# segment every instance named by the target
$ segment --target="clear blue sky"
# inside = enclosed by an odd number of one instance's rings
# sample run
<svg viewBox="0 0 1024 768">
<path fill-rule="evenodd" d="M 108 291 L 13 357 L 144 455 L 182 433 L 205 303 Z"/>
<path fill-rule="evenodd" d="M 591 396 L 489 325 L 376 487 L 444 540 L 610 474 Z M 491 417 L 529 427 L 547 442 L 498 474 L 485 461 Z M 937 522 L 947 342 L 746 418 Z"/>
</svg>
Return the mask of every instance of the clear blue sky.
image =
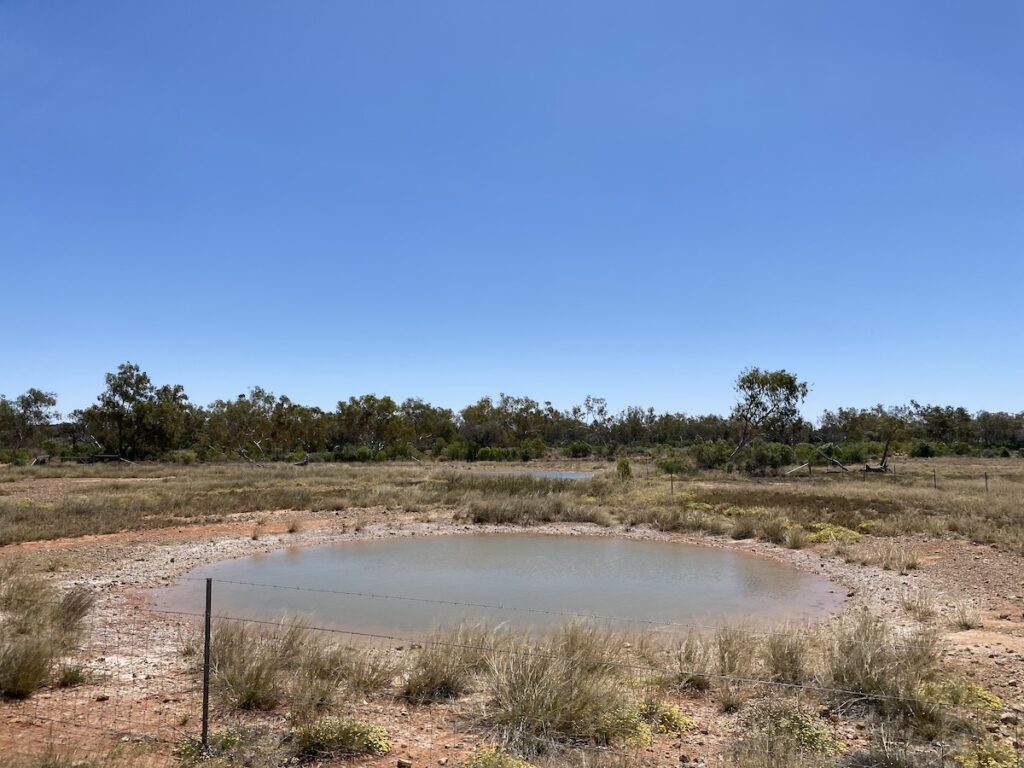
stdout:
<svg viewBox="0 0 1024 768">
<path fill-rule="evenodd" d="M 633 403 L 689 412 L 725 411 L 732 401 L 731 381 L 747 365 L 795 370 L 814 387 L 806 409 L 918 400 L 992 409 L 1024 410 L 1024 2 L 749 2 L 440 1 L 439 2 L 0 2 L 0 301 L 4 323 L 0 391 L 12 397 L 32 385 L 58 391 L 64 411 L 87 404 L 102 389 L 102 375 L 130 358 L 161 383 L 182 383 L 199 404 L 257 385 L 325 408 L 352 394 L 416 395 L 453 408 L 502 390 L 568 406 L 593 392 L 617 409 Z"/>
</svg>

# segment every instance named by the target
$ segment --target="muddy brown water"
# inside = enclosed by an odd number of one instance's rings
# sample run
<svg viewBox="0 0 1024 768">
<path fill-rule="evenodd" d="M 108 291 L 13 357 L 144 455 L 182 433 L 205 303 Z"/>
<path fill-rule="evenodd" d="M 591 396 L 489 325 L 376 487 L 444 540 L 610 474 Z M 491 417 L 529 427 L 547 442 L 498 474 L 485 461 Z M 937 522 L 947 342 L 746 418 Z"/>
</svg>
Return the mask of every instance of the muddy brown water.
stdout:
<svg viewBox="0 0 1024 768">
<path fill-rule="evenodd" d="M 212 578 L 214 615 L 265 620 L 301 616 L 311 625 L 398 636 L 465 620 L 481 620 L 543 631 L 580 615 L 597 616 L 618 628 L 648 629 L 660 624 L 662 631 L 685 631 L 685 625 L 743 624 L 765 626 L 823 618 L 841 608 L 844 592 L 827 579 L 760 556 L 722 548 L 606 536 L 519 534 L 477 534 L 446 536 L 414 536 L 292 548 L 199 567 L 170 587 L 154 592 L 158 608 L 199 614 L 203 610 L 205 578 Z"/>
</svg>

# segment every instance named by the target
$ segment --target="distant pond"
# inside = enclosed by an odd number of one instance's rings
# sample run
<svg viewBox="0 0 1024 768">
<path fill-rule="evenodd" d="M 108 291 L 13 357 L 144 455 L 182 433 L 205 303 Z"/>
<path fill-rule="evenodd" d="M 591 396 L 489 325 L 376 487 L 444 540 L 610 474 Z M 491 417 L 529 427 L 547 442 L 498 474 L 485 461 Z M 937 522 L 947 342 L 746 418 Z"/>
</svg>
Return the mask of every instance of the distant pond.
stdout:
<svg viewBox="0 0 1024 768">
<path fill-rule="evenodd" d="M 518 476 L 551 479 L 561 479 L 578 480 L 589 479 L 595 476 L 595 471 L 561 470 L 486 470 L 475 474 L 490 476 Z"/>
</svg>

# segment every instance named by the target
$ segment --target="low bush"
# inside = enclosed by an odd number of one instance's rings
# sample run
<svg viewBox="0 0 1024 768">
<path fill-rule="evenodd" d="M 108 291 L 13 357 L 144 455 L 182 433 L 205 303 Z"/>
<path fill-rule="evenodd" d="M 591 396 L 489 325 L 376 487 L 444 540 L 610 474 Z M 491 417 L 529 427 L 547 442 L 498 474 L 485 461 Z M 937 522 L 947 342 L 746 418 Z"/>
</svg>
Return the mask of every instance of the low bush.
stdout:
<svg viewBox="0 0 1024 768">
<path fill-rule="evenodd" d="M 62 662 L 79 642 L 84 629 L 84 621 L 94 602 L 93 596 L 84 590 L 76 589 L 60 594 L 55 587 L 41 576 L 25 571 L 18 562 L 11 561 L 0 566 L 0 679 L 0 695 L 15 698 L 25 698 L 51 682 L 60 684 L 63 670 L 71 668 Z"/>
<path fill-rule="evenodd" d="M 620 638 L 580 624 L 570 624 L 540 646 L 521 640 L 505 652 L 491 656 L 485 676 L 488 696 L 482 719 L 507 746 L 524 754 L 539 754 L 554 744 L 572 738 L 603 744 L 632 741 L 646 724 L 631 702 L 619 668 L 612 663 L 622 645 Z"/>
<path fill-rule="evenodd" d="M 728 442 L 724 440 L 707 441 L 698 439 L 694 444 L 690 446 L 689 453 L 697 467 L 704 469 L 716 469 L 725 467 L 733 450 L 733 446 Z"/>
<path fill-rule="evenodd" d="M 223 692 L 230 705 L 239 709 L 272 710 L 282 699 L 286 686 L 285 671 L 299 669 L 307 649 L 308 631 L 301 624 L 293 623 L 272 627 L 248 627 L 238 622 L 224 622 L 216 624 L 211 643 L 211 668 L 213 680 Z"/>
<path fill-rule="evenodd" d="M 956 764 L 962 768 L 1018 768 L 1019 766 L 1017 750 L 1009 742 L 996 740 L 991 737 L 977 740 L 973 740 L 959 751 L 955 758 Z"/>
<path fill-rule="evenodd" d="M 800 526 L 793 526 L 787 530 L 785 544 L 788 548 L 796 550 L 803 549 L 809 542 L 809 538 L 805 530 Z"/>
<path fill-rule="evenodd" d="M 588 442 L 578 441 L 577 442 L 573 442 L 566 446 L 564 450 L 565 455 L 574 458 L 584 458 L 588 457 L 592 454 L 593 450 L 592 446 Z"/>
<path fill-rule="evenodd" d="M 827 726 L 817 717 L 805 709 L 798 701 L 786 699 L 760 700 L 750 705 L 742 719 L 743 731 L 728 750 L 730 765 L 742 768 L 815 768 L 834 765 L 833 758 L 840 754 L 840 746 L 831 735 Z"/>
<path fill-rule="evenodd" d="M 784 629 L 767 634 L 761 642 L 761 658 L 769 679 L 795 685 L 803 684 L 811 678 L 810 660 L 811 656 L 811 643 L 807 633 L 794 629 Z"/>
<path fill-rule="evenodd" d="M 783 467 L 793 463 L 794 455 L 793 449 L 789 446 L 781 443 L 771 442 L 755 439 L 746 446 L 741 453 L 741 465 L 744 471 L 750 474 L 765 474 L 770 471 L 776 472 Z"/>
<path fill-rule="evenodd" d="M 763 539 L 777 545 L 785 543 L 788 531 L 788 522 L 785 518 L 772 516 L 760 523 L 759 530 L 759 536 Z"/>
<path fill-rule="evenodd" d="M 689 471 L 690 467 L 681 459 L 673 457 L 667 457 L 656 460 L 655 464 L 658 470 L 664 474 L 675 475 L 683 474 Z"/>
<path fill-rule="evenodd" d="M 805 526 L 810 533 L 808 537 L 811 542 L 818 543 L 851 543 L 859 541 L 862 537 L 860 533 L 856 531 L 838 524 L 828 523 L 811 523 Z"/>
<path fill-rule="evenodd" d="M 420 703 L 427 703 L 457 698 L 470 691 L 476 673 L 484 668 L 489 653 L 501 641 L 492 628 L 479 624 L 465 624 L 448 631 L 438 631 L 419 649 L 408 664 L 402 695 L 411 700 Z"/>
<path fill-rule="evenodd" d="M 714 638 L 714 658 L 716 671 L 719 675 L 742 678 L 749 677 L 752 672 L 757 655 L 758 645 L 758 637 L 745 630 L 733 627 L 723 627 L 716 632 Z"/>
<path fill-rule="evenodd" d="M 387 651 L 376 649 L 359 649 L 350 651 L 343 656 L 341 664 L 342 678 L 350 690 L 362 695 L 370 695 L 389 688 L 394 681 L 400 666 L 396 659 Z"/>
<path fill-rule="evenodd" d="M 295 750 L 300 756 L 335 757 L 353 757 L 361 755 L 384 755 L 391 751 L 391 741 L 385 728 L 356 719 L 329 716 L 301 723 L 293 727 L 291 735 Z"/>
<path fill-rule="evenodd" d="M 636 707 L 637 712 L 649 725 L 652 732 L 656 734 L 681 734 L 696 729 L 697 725 L 693 719 L 683 714 L 677 706 L 668 704 L 661 700 L 648 698 Z"/>
<path fill-rule="evenodd" d="M 907 635 L 900 635 L 888 622 L 866 610 L 860 610 L 833 624 L 825 639 L 824 652 L 825 682 L 839 688 L 863 693 L 876 709 L 891 714 L 909 717 L 927 733 L 940 725 L 940 711 L 920 698 L 924 686 L 939 679 L 940 646 L 935 631 L 923 627 Z"/>
<path fill-rule="evenodd" d="M 751 515 L 741 515 L 733 519 L 731 528 L 729 534 L 731 538 L 738 540 L 753 538 L 757 534 L 758 519 Z"/>
<path fill-rule="evenodd" d="M 532 764 L 506 751 L 495 748 L 484 748 L 473 753 L 464 763 L 464 768 L 535 768 Z"/>
<path fill-rule="evenodd" d="M 709 674 L 712 670 L 713 657 L 708 639 L 703 635 L 690 631 L 671 653 L 671 671 L 667 681 L 672 687 L 682 690 L 706 691 L 712 686 Z"/>
<path fill-rule="evenodd" d="M 624 482 L 629 480 L 632 476 L 632 470 L 630 462 L 628 458 L 622 458 L 617 463 L 616 469 L 619 479 Z"/>
</svg>

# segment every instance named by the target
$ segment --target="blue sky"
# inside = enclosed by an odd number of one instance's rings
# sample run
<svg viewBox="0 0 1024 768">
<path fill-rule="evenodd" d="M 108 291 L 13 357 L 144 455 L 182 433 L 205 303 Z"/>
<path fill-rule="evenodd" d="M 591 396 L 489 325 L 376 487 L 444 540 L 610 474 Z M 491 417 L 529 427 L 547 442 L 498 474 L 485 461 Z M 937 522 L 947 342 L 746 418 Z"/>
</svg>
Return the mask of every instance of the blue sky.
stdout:
<svg viewBox="0 0 1024 768">
<path fill-rule="evenodd" d="M 234 395 L 255 384 L 325 408 L 352 394 L 416 395 L 453 408 L 501 390 L 569 406 L 592 392 L 617 409 L 633 403 L 695 413 L 728 409 L 734 376 L 747 365 L 795 370 L 813 386 L 806 410 L 918 400 L 1006 410 L 1024 410 L 1024 9 L 1019 0 L 984 2 L 487 2 L 156 2 L 50 3 L 7 0 L 0 4 L 0 291 L 7 326 L 0 363 L 0 392 L 13 396 L 34 385 L 58 391 L 64 411 L 87 404 L 101 390 L 103 373 L 130 358 L 161 383 L 182 383 L 197 403 Z"/>
</svg>

